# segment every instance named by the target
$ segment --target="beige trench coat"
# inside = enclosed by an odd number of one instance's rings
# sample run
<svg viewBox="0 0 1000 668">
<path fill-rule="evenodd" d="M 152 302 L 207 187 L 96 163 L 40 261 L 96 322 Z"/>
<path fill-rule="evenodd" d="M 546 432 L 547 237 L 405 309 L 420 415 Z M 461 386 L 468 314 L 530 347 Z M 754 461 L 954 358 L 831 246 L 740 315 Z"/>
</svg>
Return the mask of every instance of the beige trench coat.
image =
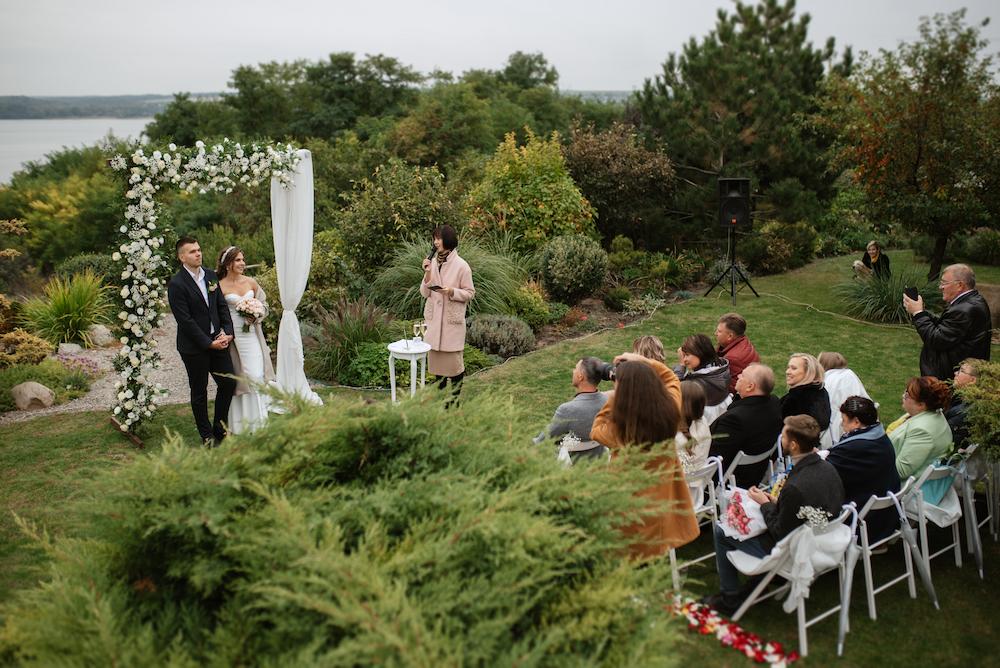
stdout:
<svg viewBox="0 0 1000 668">
<path fill-rule="evenodd" d="M 436 258 L 431 261 L 430 283 L 420 282 L 420 293 L 425 299 L 424 319 L 428 325 L 425 339 L 433 350 L 444 352 L 464 351 L 466 327 L 466 305 L 475 295 L 471 269 L 466 261 L 458 256 L 457 250 L 453 250 L 444 264 L 440 266 Z M 452 297 L 447 297 L 440 291 L 430 291 L 429 285 L 455 288 Z"/>
</svg>

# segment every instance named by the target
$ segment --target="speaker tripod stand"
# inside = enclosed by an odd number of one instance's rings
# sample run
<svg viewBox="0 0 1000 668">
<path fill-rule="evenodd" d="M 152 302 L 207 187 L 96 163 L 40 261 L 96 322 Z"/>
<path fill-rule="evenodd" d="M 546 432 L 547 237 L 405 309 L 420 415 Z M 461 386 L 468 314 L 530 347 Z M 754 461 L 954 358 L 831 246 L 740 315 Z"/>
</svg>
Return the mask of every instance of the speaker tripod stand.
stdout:
<svg viewBox="0 0 1000 668">
<path fill-rule="evenodd" d="M 729 291 L 731 295 L 732 304 L 736 306 L 737 282 L 738 279 L 748 287 L 756 297 L 760 297 L 747 277 L 738 266 L 736 260 L 736 235 L 735 226 L 728 227 L 729 254 L 729 265 L 715 280 L 711 286 L 705 293 L 706 298 L 728 275 L 729 279 Z"/>
</svg>

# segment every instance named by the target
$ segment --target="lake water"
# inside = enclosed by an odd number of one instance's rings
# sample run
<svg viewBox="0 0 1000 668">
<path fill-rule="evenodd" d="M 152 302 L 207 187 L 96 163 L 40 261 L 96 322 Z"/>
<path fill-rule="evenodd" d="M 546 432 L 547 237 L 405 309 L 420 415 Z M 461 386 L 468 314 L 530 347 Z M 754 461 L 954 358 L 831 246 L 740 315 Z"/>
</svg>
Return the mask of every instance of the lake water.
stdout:
<svg viewBox="0 0 1000 668">
<path fill-rule="evenodd" d="M 14 172 L 20 170 L 25 162 L 42 160 L 47 154 L 65 147 L 77 147 L 94 144 L 111 132 L 118 138 L 138 138 L 152 118 L 65 118 L 61 119 L 32 119 L 0 120 L 0 184 L 8 183 Z"/>
</svg>

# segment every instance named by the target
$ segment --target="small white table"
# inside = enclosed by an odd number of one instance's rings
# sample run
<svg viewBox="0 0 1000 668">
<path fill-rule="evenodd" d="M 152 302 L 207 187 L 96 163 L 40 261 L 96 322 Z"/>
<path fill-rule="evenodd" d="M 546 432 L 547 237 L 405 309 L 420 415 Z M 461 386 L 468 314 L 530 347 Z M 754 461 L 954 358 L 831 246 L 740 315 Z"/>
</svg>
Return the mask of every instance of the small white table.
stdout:
<svg viewBox="0 0 1000 668">
<path fill-rule="evenodd" d="M 417 360 L 421 361 L 420 383 L 423 388 L 425 384 L 427 359 L 427 355 L 431 348 L 429 344 L 421 340 L 405 339 L 388 344 L 391 397 L 393 402 L 397 402 L 396 391 L 395 360 L 408 360 L 410 364 L 410 393 L 411 397 L 415 395 L 417 378 Z"/>
</svg>

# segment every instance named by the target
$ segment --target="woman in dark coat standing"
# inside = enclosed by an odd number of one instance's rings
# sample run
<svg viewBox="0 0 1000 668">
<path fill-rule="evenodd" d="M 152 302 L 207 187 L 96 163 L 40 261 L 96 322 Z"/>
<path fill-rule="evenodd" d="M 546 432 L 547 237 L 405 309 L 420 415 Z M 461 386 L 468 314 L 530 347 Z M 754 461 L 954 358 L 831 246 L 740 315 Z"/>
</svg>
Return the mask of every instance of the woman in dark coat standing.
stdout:
<svg viewBox="0 0 1000 668">
<path fill-rule="evenodd" d="M 831 408 L 828 394 L 823 385 L 824 370 L 815 357 L 805 353 L 794 353 L 790 358 L 786 370 L 786 382 L 789 390 L 781 399 L 782 419 L 791 415 L 810 415 L 822 426 L 829 427 L 831 416 Z"/>
</svg>

